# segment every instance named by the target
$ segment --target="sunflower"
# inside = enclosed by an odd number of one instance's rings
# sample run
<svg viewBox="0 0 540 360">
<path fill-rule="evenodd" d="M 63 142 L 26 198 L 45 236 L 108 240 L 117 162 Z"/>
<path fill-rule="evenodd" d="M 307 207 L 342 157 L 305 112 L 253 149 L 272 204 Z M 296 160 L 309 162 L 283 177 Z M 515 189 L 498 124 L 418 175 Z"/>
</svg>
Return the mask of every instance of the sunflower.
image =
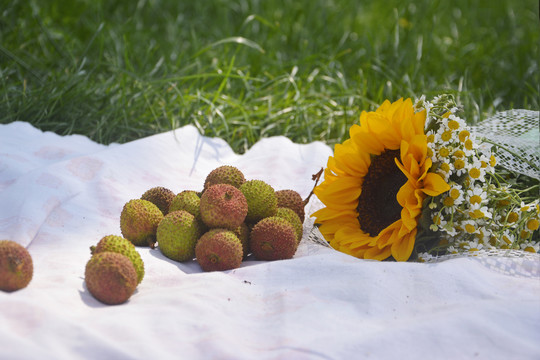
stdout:
<svg viewBox="0 0 540 360">
<path fill-rule="evenodd" d="M 392 104 L 387 100 L 374 112 L 362 112 L 359 125 L 351 125 L 349 139 L 335 146 L 334 156 L 329 157 L 324 173 L 324 181 L 313 191 L 325 206 L 313 214 L 321 232 L 333 248 L 359 258 L 383 260 L 391 256 L 398 261 L 407 261 L 412 254 L 423 201 L 427 196 L 437 196 L 451 188 L 440 175 L 429 171 L 433 161 L 427 156 L 428 148 L 428 141 L 424 131 L 426 116 L 425 110 L 415 113 L 412 101 L 400 99 Z"/>
</svg>

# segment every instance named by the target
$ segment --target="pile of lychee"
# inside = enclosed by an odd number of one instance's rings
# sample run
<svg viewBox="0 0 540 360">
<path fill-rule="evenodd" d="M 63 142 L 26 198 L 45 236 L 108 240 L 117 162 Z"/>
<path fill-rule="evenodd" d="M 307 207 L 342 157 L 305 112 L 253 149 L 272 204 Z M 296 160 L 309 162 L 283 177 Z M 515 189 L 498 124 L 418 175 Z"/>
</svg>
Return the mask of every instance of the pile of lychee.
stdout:
<svg viewBox="0 0 540 360">
<path fill-rule="evenodd" d="M 243 173 L 236 167 L 225 165 L 212 170 L 205 179 L 202 191 L 184 190 L 177 194 L 169 189 L 160 186 L 149 189 L 140 198 L 127 201 L 120 214 L 120 228 L 122 236 L 106 235 L 92 250 L 92 256 L 86 267 L 85 278 L 88 290 L 97 299 L 108 304 L 116 304 L 124 302 L 129 298 L 144 275 L 144 265 L 134 246 L 148 246 L 159 249 L 164 256 L 175 261 L 183 262 L 195 259 L 203 271 L 222 271 L 238 268 L 250 254 L 259 260 L 279 260 L 293 258 L 302 237 L 304 216 L 304 201 L 298 192 L 289 189 L 275 191 L 271 185 L 261 180 L 246 180 Z"/>
</svg>

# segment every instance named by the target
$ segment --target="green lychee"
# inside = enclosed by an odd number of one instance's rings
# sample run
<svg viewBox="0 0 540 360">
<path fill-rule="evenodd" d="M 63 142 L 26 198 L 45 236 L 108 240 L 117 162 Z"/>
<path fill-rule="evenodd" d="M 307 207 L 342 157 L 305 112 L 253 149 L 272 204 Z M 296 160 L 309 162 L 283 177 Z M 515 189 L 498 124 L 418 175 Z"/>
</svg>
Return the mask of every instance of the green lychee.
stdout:
<svg viewBox="0 0 540 360">
<path fill-rule="evenodd" d="M 280 190 L 276 191 L 276 194 L 278 207 L 284 207 L 292 209 L 299 217 L 301 222 L 303 223 L 305 218 L 304 202 L 300 194 L 294 190 L 288 189 Z"/>
<path fill-rule="evenodd" d="M 204 190 L 208 189 L 211 186 L 217 184 L 228 184 L 238 188 L 245 182 L 245 178 L 243 173 L 237 168 L 233 166 L 227 165 L 223 165 L 211 171 L 206 178 L 204 184 Z"/>
<path fill-rule="evenodd" d="M 293 257 L 297 248 L 297 236 L 293 227 L 286 219 L 274 216 L 260 220 L 253 228 L 250 235 L 250 248 L 255 257 L 261 260 L 274 260 L 289 259 Z"/>
<path fill-rule="evenodd" d="M 31 255 L 25 247 L 14 241 L 10 240 L 0 240 L 0 290 L 10 292 L 25 288 L 31 280 L 33 276 L 33 263 Z"/>
<path fill-rule="evenodd" d="M 111 252 L 101 252 L 92 256 L 86 265 L 85 272 L 85 281 L 88 291 L 98 300 L 106 304 L 113 305 L 123 303 L 129 299 L 137 287 L 137 274 L 132 262 L 128 257 L 119 253 Z"/>
<path fill-rule="evenodd" d="M 200 198 L 196 191 L 188 190 L 184 190 L 175 196 L 172 201 L 169 210 L 171 212 L 180 210 L 184 210 L 192 214 L 197 220 L 202 222 L 200 211 Z"/>
<path fill-rule="evenodd" d="M 169 208 L 172 201 L 176 194 L 171 190 L 167 188 L 158 186 L 159 187 L 154 187 L 146 191 L 141 197 L 141 199 L 149 201 L 156 205 L 165 216 L 169 212 Z"/>
<path fill-rule="evenodd" d="M 248 204 L 248 212 L 246 218 L 246 222 L 255 223 L 264 218 L 274 216 L 277 211 L 277 199 L 273 187 L 262 180 L 248 180 L 240 187 L 240 191 L 244 194 Z"/>
<path fill-rule="evenodd" d="M 230 230 L 234 230 L 243 223 L 248 212 L 248 204 L 245 197 L 239 189 L 229 184 L 217 184 L 211 186 L 202 194 L 200 202 L 200 211 L 203 222 L 210 228 L 226 228 Z"/>
<path fill-rule="evenodd" d="M 123 208 L 120 217 L 120 228 L 123 236 L 136 246 L 148 246 L 152 247 L 156 241 L 156 233 L 157 227 L 163 216 L 163 214 L 155 204 L 147 200 L 139 199 L 133 199 L 126 203 Z"/>
<path fill-rule="evenodd" d="M 234 234 L 237 236 L 240 241 L 242 245 L 243 251 L 243 256 L 244 258 L 248 256 L 250 252 L 249 247 L 249 238 L 250 230 L 247 224 L 243 222 L 240 226 L 233 230 Z"/>
<path fill-rule="evenodd" d="M 195 255 L 199 264 L 204 271 L 223 271 L 238 268 L 241 264 L 243 257 L 243 250 L 241 242 L 238 238 L 232 231 L 224 229 L 211 229 L 202 236 L 198 241 L 195 248 Z"/>
<path fill-rule="evenodd" d="M 297 244 L 301 241 L 303 233 L 303 225 L 298 216 L 292 209 L 284 207 L 278 207 L 277 212 L 275 216 L 282 218 L 288 221 L 292 225 L 295 230 L 297 238 Z"/>
<path fill-rule="evenodd" d="M 137 273 L 138 283 L 141 283 L 145 273 L 144 264 L 140 255 L 133 244 L 128 240 L 123 237 L 114 235 L 107 235 L 100 239 L 96 246 L 92 246 L 91 249 L 92 254 L 95 254 L 103 252 L 114 252 L 122 254 L 128 257 L 132 262 L 134 266 Z"/>
<path fill-rule="evenodd" d="M 199 224 L 193 215 L 184 210 L 179 210 L 168 213 L 160 223 L 157 229 L 157 235 L 158 247 L 165 256 L 173 260 L 182 262 L 190 260 L 195 257 L 195 245 L 201 234 L 200 228 Z"/>
</svg>

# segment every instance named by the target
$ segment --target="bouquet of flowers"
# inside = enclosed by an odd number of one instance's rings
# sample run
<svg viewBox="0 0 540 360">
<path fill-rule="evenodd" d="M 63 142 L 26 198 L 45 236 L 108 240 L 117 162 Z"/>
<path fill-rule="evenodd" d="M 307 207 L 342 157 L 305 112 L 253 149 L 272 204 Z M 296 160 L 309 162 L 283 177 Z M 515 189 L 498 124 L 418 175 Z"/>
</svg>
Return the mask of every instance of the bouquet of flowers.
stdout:
<svg viewBox="0 0 540 360">
<path fill-rule="evenodd" d="M 423 96 L 415 101 L 401 99 L 392 103 L 387 100 L 374 112 L 361 112 L 359 124 L 351 125 L 349 139 L 336 145 L 324 171 L 324 181 L 314 189 L 314 193 L 325 206 L 312 214 L 322 235 L 333 248 L 359 258 L 427 261 L 434 256 L 470 253 L 496 249 L 512 249 L 538 253 L 540 246 L 539 227 L 540 223 L 539 184 L 538 179 L 518 174 L 499 166 L 493 153 L 501 148 L 491 141 L 478 137 L 460 116 L 461 111 L 452 95 L 440 95 L 429 101 Z"/>
</svg>

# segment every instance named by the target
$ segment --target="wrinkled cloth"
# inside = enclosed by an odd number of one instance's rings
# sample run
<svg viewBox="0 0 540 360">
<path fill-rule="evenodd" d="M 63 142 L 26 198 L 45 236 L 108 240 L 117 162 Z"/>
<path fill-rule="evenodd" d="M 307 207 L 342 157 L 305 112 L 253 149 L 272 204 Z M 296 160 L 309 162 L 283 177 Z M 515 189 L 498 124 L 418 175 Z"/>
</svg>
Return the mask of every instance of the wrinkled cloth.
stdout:
<svg viewBox="0 0 540 360">
<path fill-rule="evenodd" d="M 204 137 L 191 125 L 124 144 L 101 145 L 79 135 L 63 136 L 41 131 L 22 121 L 0 126 L 0 238 L 13 240 L 27 247 L 34 261 L 34 276 L 27 288 L 11 293 L 0 292 L 0 359 L 317 359 L 540 359 L 540 294 L 539 261 L 515 258 L 496 259 L 510 269 L 520 268 L 524 272 L 501 271 L 480 258 L 458 258 L 432 264 L 381 262 L 358 259 L 317 244 L 304 237 L 294 258 L 289 260 L 266 262 L 249 257 L 238 269 L 220 272 L 203 272 L 195 260 L 181 263 L 166 259 L 158 249 L 137 248 L 145 264 L 145 277 L 127 303 L 113 306 L 105 305 L 94 299 L 85 287 L 84 268 L 91 255 L 89 248 L 108 234 L 121 235 L 119 223 L 120 212 L 125 202 L 139 197 L 151 187 L 164 186 L 177 193 L 183 190 L 201 190 L 208 172 L 221 165 L 235 165 L 250 179 L 264 180 L 277 189 L 294 189 L 306 198 L 313 186 L 312 175 L 325 166 L 332 149 L 323 143 L 296 144 L 284 137 L 263 138 L 243 155 L 234 153 L 224 139 Z M 304 229 L 310 232 L 309 216 Z"/>
</svg>

